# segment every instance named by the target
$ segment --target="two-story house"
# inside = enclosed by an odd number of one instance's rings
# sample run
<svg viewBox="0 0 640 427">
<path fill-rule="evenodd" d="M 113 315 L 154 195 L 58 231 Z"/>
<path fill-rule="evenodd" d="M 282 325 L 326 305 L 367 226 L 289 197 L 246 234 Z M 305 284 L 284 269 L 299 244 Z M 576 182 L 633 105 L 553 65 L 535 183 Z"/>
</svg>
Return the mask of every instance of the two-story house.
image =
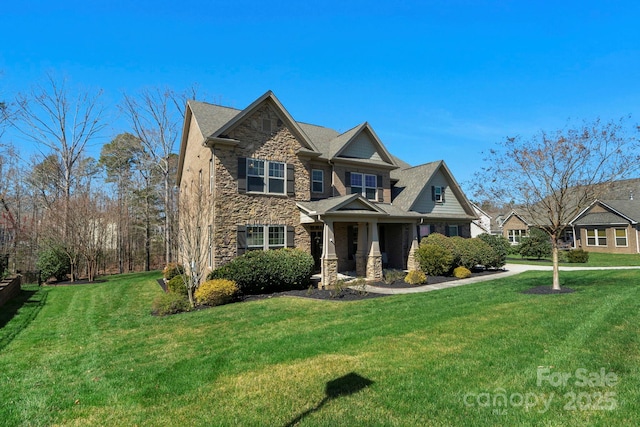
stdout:
<svg viewBox="0 0 640 427">
<path fill-rule="evenodd" d="M 177 181 L 182 193 L 192 182 L 207 183 L 207 193 L 213 202 L 208 247 L 209 268 L 213 269 L 250 250 L 265 250 L 284 247 L 296 247 L 313 254 L 323 285 L 335 283 L 339 271 L 350 271 L 370 279 L 380 279 L 384 268 L 413 269 L 417 268 L 414 256 L 420 238 L 432 232 L 470 237 L 470 225 L 476 214 L 445 163 L 438 161 L 413 167 L 390 154 L 371 126 L 365 122 L 343 133 L 324 127 L 296 122 L 272 92 L 268 91 L 243 110 L 192 101 L 187 102 L 180 153 Z"/>
</svg>

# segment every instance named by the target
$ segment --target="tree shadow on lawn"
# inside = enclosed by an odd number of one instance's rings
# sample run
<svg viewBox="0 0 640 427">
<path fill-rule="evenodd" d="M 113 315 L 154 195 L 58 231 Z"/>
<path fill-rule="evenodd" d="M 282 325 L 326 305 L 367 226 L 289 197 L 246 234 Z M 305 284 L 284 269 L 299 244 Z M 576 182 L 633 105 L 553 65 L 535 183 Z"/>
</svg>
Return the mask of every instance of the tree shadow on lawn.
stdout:
<svg viewBox="0 0 640 427">
<path fill-rule="evenodd" d="M 285 427 L 291 427 L 296 425 L 309 415 L 320 410 L 323 406 L 332 400 L 342 397 L 354 394 L 366 388 L 374 383 L 373 381 L 361 376 L 354 372 L 352 372 L 343 376 L 327 382 L 325 386 L 325 396 L 316 406 L 301 413 L 285 425 Z"/>
<path fill-rule="evenodd" d="M 47 293 L 39 290 L 26 290 L 22 289 L 18 295 L 3 305 L 0 311 L 0 350 L 7 346 L 13 339 L 33 321 L 46 302 Z M 7 330 L 4 328 L 21 310 L 24 314 L 11 330 Z"/>
</svg>

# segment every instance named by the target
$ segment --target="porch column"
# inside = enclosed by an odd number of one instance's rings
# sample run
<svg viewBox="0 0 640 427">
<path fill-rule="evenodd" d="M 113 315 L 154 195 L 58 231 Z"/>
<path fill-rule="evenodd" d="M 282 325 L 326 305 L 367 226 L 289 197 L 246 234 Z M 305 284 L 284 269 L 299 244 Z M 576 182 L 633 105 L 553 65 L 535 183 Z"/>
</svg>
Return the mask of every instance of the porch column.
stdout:
<svg viewBox="0 0 640 427">
<path fill-rule="evenodd" d="M 374 220 L 369 223 L 369 252 L 367 262 L 367 273 L 366 278 L 369 280 L 377 280 L 382 279 L 383 275 L 382 262 L 382 256 L 380 250 L 377 221 Z"/>
<path fill-rule="evenodd" d="M 337 275 L 338 259 L 335 250 L 335 241 L 333 224 L 333 220 L 324 220 L 323 243 L 323 251 L 321 259 L 322 263 L 321 270 L 321 287 L 325 288 L 337 282 Z"/>
<path fill-rule="evenodd" d="M 416 259 L 416 253 L 418 249 L 419 245 L 417 231 L 417 224 L 410 224 L 409 226 L 411 230 L 410 235 L 412 240 L 411 241 L 410 249 L 408 254 L 407 263 L 407 269 L 410 271 L 416 270 L 420 270 L 419 264 Z"/>
<path fill-rule="evenodd" d="M 357 249 L 355 254 L 356 262 L 356 275 L 359 277 L 365 277 L 367 273 L 367 240 L 367 223 L 363 222 L 358 222 L 358 228 Z"/>
</svg>

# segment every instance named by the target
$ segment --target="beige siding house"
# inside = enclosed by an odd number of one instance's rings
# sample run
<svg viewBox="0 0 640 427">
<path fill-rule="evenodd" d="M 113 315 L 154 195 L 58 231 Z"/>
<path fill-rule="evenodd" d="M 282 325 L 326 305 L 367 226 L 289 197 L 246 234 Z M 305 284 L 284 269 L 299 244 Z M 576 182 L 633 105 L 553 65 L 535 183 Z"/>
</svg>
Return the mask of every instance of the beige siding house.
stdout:
<svg viewBox="0 0 640 427">
<path fill-rule="evenodd" d="M 381 279 L 383 268 L 416 269 L 414 254 L 420 238 L 432 232 L 470 237 L 470 224 L 476 217 L 474 210 L 444 162 L 438 161 L 413 167 L 391 155 L 369 124 L 365 122 L 343 133 L 328 128 L 295 121 L 270 90 L 243 110 L 192 101 L 187 102 L 181 146 L 177 180 L 181 193 L 186 193 L 194 183 L 205 186 L 212 205 L 211 224 L 207 224 L 209 239 L 207 246 L 210 268 L 215 268 L 250 250 L 265 250 L 283 247 L 297 247 L 312 254 L 324 285 L 335 283 L 338 272 L 349 271 L 370 279 Z"/>
</svg>

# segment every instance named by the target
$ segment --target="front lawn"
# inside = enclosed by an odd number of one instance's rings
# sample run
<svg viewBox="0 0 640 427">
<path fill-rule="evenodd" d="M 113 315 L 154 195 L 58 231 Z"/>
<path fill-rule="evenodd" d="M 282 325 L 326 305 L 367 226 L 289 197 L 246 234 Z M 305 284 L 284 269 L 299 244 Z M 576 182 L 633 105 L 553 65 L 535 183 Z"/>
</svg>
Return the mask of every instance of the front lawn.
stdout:
<svg viewBox="0 0 640 427">
<path fill-rule="evenodd" d="M 377 298 L 356 302 L 322 301 L 288 297 L 264 299 L 160 318 L 149 315 L 152 299 L 161 292 L 154 273 L 115 276 L 106 283 L 32 290 L 0 329 L 0 419 L 3 425 L 241 425 L 398 425 L 633 425 L 640 410 L 640 270 L 561 273 L 561 283 L 577 292 L 560 295 L 524 295 L 522 291 L 551 281 L 551 272 L 531 272 L 507 278 L 428 293 Z"/>
<path fill-rule="evenodd" d="M 605 253 L 589 252 L 589 261 L 586 263 L 559 263 L 563 266 L 574 267 L 601 267 L 634 266 L 640 266 L 640 254 L 617 254 Z M 551 257 L 539 260 L 533 259 L 524 259 L 519 255 L 509 255 L 507 258 L 507 263 L 537 265 L 552 265 Z"/>
</svg>

